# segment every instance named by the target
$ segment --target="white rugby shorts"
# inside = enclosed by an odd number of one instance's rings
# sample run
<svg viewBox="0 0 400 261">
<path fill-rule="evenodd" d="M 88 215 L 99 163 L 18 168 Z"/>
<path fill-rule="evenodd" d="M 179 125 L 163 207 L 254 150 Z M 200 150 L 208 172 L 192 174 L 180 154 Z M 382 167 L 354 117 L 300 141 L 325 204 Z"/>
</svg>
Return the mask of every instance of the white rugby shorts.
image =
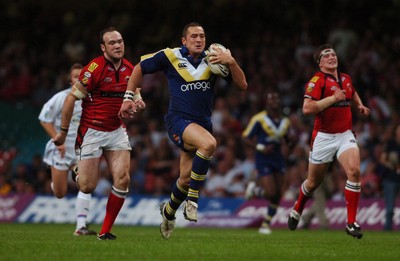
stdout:
<svg viewBox="0 0 400 261">
<path fill-rule="evenodd" d="M 65 144 L 66 149 L 64 157 L 62 158 L 60 153 L 56 146 L 54 144 L 52 140 L 51 140 L 47 142 L 43 158 L 43 162 L 44 162 L 48 165 L 53 167 L 59 170 L 69 170 L 69 168 L 76 164 L 77 160 L 75 150 L 75 140 L 71 141 L 67 140 Z"/>
<path fill-rule="evenodd" d="M 309 162 L 316 164 L 320 164 L 332 162 L 335 155 L 336 154 L 337 159 L 341 154 L 341 153 L 351 148 L 358 148 L 355 136 L 351 130 L 341 133 L 333 134 L 318 132 L 316 136 L 313 144 L 313 148 L 309 155 Z"/>
<path fill-rule="evenodd" d="M 83 138 L 83 142 L 80 148 L 76 148 L 76 155 L 78 160 L 82 160 L 94 158 L 99 158 L 103 154 L 103 150 L 109 150 L 113 151 L 124 150 L 131 150 L 131 146 L 129 140 L 126 130 L 127 129 L 121 126 L 115 130 L 110 132 L 104 131 L 100 131 L 89 128 Z"/>
</svg>

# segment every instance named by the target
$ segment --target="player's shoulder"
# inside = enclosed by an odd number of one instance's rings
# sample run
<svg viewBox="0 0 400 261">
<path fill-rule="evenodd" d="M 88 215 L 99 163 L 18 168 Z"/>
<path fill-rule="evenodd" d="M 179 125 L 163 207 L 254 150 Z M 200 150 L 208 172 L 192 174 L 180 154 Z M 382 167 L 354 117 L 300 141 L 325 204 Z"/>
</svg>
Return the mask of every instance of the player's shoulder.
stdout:
<svg viewBox="0 0 400 261">
<path fill-rule="evenodd" d="M 325 74 L 323 72 L 319 71 L 315 72 L 317 73 L 313 73 L 315 74 L 310 78 L 309 83 L 314 83 L 314 84 L 318 82 L 323 81 L 325 77 Z"/>
<path fill-rule="evenodd" d="M 261 111 L 255 114 L 252 118 L 254 121 L 259 121 L 263 119 L 267 114 L 267 112 L 268 111 L 265 110 Z"/>
<path fill-rule="evenodd" d="M 95 58 L 94 58 L 85 66 L 83 71 L 92 73 L 96 71 L 99 67 L 100 68 L 104 67 L 106 63 L 106 58 L 105 60 L 104 56 L 99 56 Z"/>
<path fill-rule="evenodd" d="M 162 49 L 155 52 L 149 53 L 141 56 L 141 61 L 147 60 L 147 59 L 155 57 L 157 58 L 160 57 L 164 57 L 169 56 L 167 55 L 174 52 L 172 51 L 176 48 L 172 49 L 167 47 L 167 48 Z"/>
</svg>

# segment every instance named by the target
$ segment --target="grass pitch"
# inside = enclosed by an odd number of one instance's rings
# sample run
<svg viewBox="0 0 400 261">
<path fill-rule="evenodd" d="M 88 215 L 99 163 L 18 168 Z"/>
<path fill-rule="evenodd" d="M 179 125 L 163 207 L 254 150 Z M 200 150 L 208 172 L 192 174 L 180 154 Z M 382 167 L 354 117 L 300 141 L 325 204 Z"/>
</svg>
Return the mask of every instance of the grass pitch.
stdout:
<svg viewBox="0 0 400 261">
<path fill-rule="evenodd" d="M 400 236 L 398 232 L 364 231 L 364 237 L 359 240 L 346 235 L 344 231 L 299 230 L 295 231 L 283 230 L 274 230 L 271 235 L 260 235 L 256 229 L 238 229 L 176 228 L 172 237 L 168 240 L 163 239 L 160 235 L 158 227 L 113 226 L 113 232 L 118 238 L 114 241 L 100 241 L 94 236 L 77 237 L 72 235 L 75 225 L 67 224 L 63 225 L 49 224 L 0 224 L 0 260 L 4 261 L 35 260 L 96 260 L 172 260 L 176 261 L 181 260 L 283 260 L 385 260 L 398 260 L 400 253 Z M 99 230 L 101 226 L 91 226 L 92 229 Z"/>
</svg>

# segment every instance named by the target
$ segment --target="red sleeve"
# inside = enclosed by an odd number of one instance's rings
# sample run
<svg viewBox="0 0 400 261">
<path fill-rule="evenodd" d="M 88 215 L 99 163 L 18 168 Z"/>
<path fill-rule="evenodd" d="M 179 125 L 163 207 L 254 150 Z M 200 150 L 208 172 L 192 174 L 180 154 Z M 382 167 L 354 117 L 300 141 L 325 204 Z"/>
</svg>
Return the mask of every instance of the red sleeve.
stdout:
<svg viewBox="0 0 400 261">
<path fill-rule="evenodd" d="M 104 65 L 100 57 L 94 59 L 82 69 L 81 73 L 79 77 L 79 81 L 84 85 L 88 92 L 92 90 L 95 85 L 94 83 L 97 78 L 97 75 L 101 73 L 101 69 Z"/>
<path fill-rule="evenodd" d="M 305 87 L 305 91 L 304 98 L 310 98 L 314 100 L 319 100 L 321 99 L 323 83 L 324 81 L 323 76 L 315 74 L 309 81 L 308 81 Z"/>
</svg>

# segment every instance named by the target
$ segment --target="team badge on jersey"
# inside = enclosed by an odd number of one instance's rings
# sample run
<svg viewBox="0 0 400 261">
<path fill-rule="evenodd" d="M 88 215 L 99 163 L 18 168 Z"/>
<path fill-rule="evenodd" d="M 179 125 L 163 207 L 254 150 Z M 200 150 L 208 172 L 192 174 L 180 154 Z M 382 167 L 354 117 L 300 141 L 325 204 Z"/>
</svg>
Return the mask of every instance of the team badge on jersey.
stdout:
<svg viewBox="0 0 400 261">
<path fill-rule="evenodd" d="M 93 72 L 98 66 L 98 64 L 94 62 L 90 64 L 88 68 L 88 71 Z"/>
<path fill-rule="evenodd" d="M 310 81 L 310 82 L 315 83 L 318 81 L 319 77 L 320 76 L 314 76 Z"/>
<path fill-rule="evenodd" d="M 315 84 L 316 83 L 310 82 L 307 87 L 307 91 L 306 89 L 307 92 L 311 92 L 315 86 Z"/>
</svg>

